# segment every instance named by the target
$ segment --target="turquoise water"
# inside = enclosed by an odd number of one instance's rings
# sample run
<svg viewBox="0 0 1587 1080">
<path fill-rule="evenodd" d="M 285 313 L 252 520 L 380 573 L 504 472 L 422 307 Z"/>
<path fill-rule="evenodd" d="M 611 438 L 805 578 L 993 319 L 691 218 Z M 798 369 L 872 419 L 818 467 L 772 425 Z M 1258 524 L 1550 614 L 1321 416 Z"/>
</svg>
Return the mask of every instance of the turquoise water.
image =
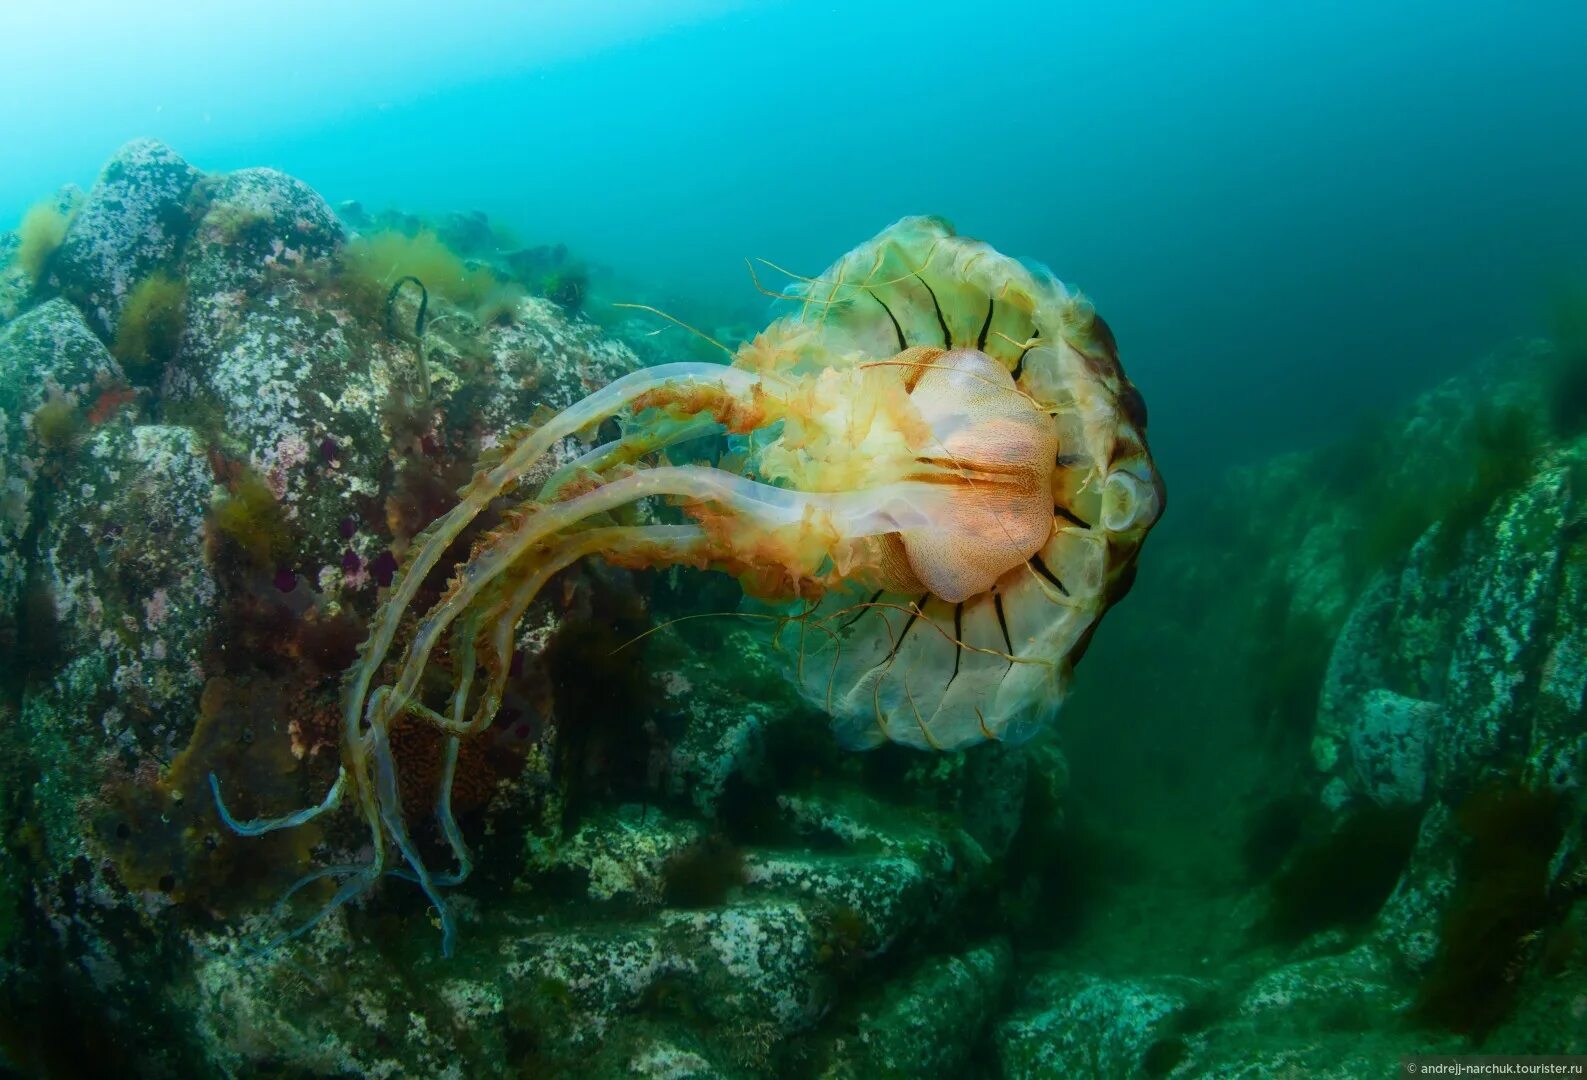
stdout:
<svg viewBox="0 0 1587 1080">
<path fill-rule="evenodd" d="M 416 210 L 483 209 L 531 242 L 564 242 L 586 256 L 729 309 L 755 304 L 742 259 L 759 255 L 808 274 L 903 213 L 936 213 L 1005 250 L 1037 259 L 1095 298 L 1119 332 L 1128 366 L 1151 400 L 1181 402 L 1155 425 L 1159 454 L 1178 467 L 1312 442 L 1470 360 L 1502 336 L 1536 327 L 1549 283 L 1583 268 L 1587 147 L 1579 137 L 1587 87 L 1576 75 L 1587 27 L 1581 4 L 1399 3 L 1284 6 L 1259 3 L 1005 4 L 995 11 L 944 3 L 419 3 L 283 4 L 247 13 L 190 3 L 7 5 L 0 26 L 16 57 L 0 74 L 11 110 L 0 217 L 13 216 L 69 178 L 86 186 L 109 151 L 134 134 L 159 137 L 208 170 L 270 164 L 304 179 L 331 199 Z"/>
<path fill-rule="evenodd" d="M 601 0 L 208 3 L 0 2 L 0 1056 L 0 1076 L 581 1077 L 987 1080 L 1405 1075 L 1404 1054 L 1587 1053 L 1587 47 L 1584 3 L 970 3 Z"/>
</svg>

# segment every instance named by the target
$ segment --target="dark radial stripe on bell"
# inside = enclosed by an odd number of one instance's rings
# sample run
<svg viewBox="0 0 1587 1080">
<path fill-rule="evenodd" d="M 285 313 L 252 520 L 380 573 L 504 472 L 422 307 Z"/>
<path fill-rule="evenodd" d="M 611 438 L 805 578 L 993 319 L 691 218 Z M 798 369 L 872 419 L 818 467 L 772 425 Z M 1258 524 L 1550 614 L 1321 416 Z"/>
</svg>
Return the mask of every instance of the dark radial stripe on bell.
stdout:
<svg viewBox="0 0 1587 1080">
<path fill-rule="evenodd" d="M 986 348 L 987 339 L 994 312 L 995 299 L 989 296 L 987 312 L 977 340 L 977 349 L 984 353 Z"/>
<path fill-rule="evenodd" d="M 932 300 L 936 316 L 942 335 L 944 350 L 953 348 L 951 337 L 941 308 L 933 289 L 916 273 L 916 278 L 927 291 Z"/>
<path fill-rule="evenodd" d="M 1056 515 L 1083 529 L 1088 530 L 1092 528 L 1091 524 L 1085 521 L 1061 504 L 1055 504 L 1054 511 Z"/>
<path fill-rule="evenodd" d="M 963 652 L 962 635 L 962 621 L 964 605 L 961 601 L 955 606 L 954 615 L 954 632 L 955 656 L 954 669 L 945 687 L 945 691 L 953 682 L 959 672 Z"/>
<path fill-rule="evenodd" d="M 896 656 L 903 644 L 910 630 L 923 612 L 931 594 L 928 592 L 912 605 L 912 609 L 903 629 L 886 657 L 874 667 L 880 667 L 892 661 Z"/>
<path fill-rule="evenodd" d="M 878 589 L 865 603 L 860 611 L 840 625 L 839 629 L 846 629 L 872 610 L 874 610 L 872 606 L 882 595 L 885 590 Z"/>
<path fill-rule="evenodd" d="M 1047 566 L 1038 553 L 1029 560 L 1034 569 L 1052 584 L 1066 597 L 1070 595 L 1069 591 L 1062 582 Z"/>
<path fill-rule="evenodd" d="M 1038 327 L 1033 324 L 1031 340 L 1021 351 L 1012 372 L 1012 377 L 1017 381 L 1022 375 L 1024 359 L 1026 355 L 1034 345 L 1035 340 L 1039 339 L 1041 335 Z"/>
<path fill-rule="evenodd" d="M 908 348 L 905 336 L 896 317 L 886 303 L 874 292 L 868 293 L 877 301 L 887 314 L 894 328 L 900 352 Z"/>
<path fill-rule="evenodd" d="M 995 593 L 993 598 L 996 616 L 1005 642 L 1007 652 L 1010 658 L 1010 667 L 1013 663 L 1013 648 L 1006 621 L 1005 613 L 1001 595 Z"/>
</svg>

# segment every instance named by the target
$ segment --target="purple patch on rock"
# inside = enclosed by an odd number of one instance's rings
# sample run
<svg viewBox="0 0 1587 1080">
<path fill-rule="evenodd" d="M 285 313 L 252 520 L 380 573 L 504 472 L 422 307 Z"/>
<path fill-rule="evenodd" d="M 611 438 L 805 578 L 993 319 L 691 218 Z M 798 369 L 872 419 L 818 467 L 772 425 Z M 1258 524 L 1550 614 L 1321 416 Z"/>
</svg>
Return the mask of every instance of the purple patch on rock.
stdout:
<svg viewBox="0 0 1587 1080">
<path fill-rule="evenodd" d="M 359 570 L 362 564 L 360 557 L 353 550 L 349 549 L 344 552 L 341 561 L 341 566 L 344 572 L 350 574 Z"/>
<path fill-rule="evenodd" d="M 383 550 L 369 563 L 369 569 L 378 585 L 385 588 L 391 584 L 398 566 L 397 560 L 389 550 Z"/>
<path fill-rule="evenodd" d="M 511 658 L 509 668 L 509 676 L 514 677 L 521 676 L 525 662 L 525 658 L 522 650 L 515 650 Z"/>
<path fill-rule="evenodd" d="M 339 523 L 338 528 L 339 533 L 343 539 L 351 539 L 355 534 L 357 530 L 357 519 L 351 516 L 342 518 Z"/>
<path fill-rule="evenodd" d="M 273 579 L 274 586 L 282 593 L 289 593 L 297 586 L 297 577 L 291 570 L 283 568 L 277 571 Z"/>
<path fill-rule="evenodd" d="M 339 449 L 337 444 L 331 437 L 327 437 L 320 443 L 320 451 L 323 459 L 328 464 L 336 461 L 339 455 Z"/>
</svg>

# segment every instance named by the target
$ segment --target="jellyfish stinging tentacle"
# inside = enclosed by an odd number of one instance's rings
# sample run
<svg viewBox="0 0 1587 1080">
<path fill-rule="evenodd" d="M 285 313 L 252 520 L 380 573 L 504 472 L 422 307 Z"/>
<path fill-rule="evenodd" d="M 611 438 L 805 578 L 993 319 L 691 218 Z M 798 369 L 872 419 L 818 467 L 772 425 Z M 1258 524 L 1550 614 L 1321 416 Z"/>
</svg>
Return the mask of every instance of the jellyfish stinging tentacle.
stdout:
<svg viewBox="0 0 1587 1080">
<path fill-rule="evenodd" d="M 372 861 L 310 874 L 348 877 L 316 920 L 390 872 L 417 881 L 435 907 L 449 954 L 455 931 L 440 890 L 465 878 L 472 864 L 449 802 L 459 746 L 489 726 L 502 702 L 517 624 L 551 576 L 587 555 L 631 567 L 686 565 L 735 573 L 751 596 L 786 613 L 776 638 L 804 697 L 830 714 L 839 741 L 856 749 L 891 741 L 939 751 L 1029 736 L 1053 717 L 1099 618 L 1129 587 L 1140 543 L 1163 509 L 1163 488 L 1145 445 L 1145 409 L 1119 365 L 1111 334 L 1086 302 L 1049 275 L 959 236 L 937 219 L 910 217 L 781 295 L 795 307 L 723 364 L 672 364 L 629 374 L 519 437 L 481 466 L 454 508 L 416 538 L 346 682 L 342 715 L 342 770 L 330 793 L 312 810 L 240 823 L 219 803 L 226 824 L 247 835 L 299 825 L 352 797 L 372 834 Z M 439 875 L 426 867 L 404 821 L 388 730 L 405 715 L 433 724 L 447 739 L 435 813 L 457 869 Z M 556 472 L 473 544 L 438 601 L 419 617 L 399 656 L 391 651 L 423 581 L 485 507 L 518 491 L 524 478 L 563 440 L 616 417 L 623 434 Z M 743 448 L 734 468 L 657 464 L 656 451 L 712 430 L 727 431 Z M 613 511 L 655 497 L 680 504 L 690 525 L 614 525 Z M 443 644 L 453 673 L 449 701 L 424 701 L 424 674 Z"/>
</svg>

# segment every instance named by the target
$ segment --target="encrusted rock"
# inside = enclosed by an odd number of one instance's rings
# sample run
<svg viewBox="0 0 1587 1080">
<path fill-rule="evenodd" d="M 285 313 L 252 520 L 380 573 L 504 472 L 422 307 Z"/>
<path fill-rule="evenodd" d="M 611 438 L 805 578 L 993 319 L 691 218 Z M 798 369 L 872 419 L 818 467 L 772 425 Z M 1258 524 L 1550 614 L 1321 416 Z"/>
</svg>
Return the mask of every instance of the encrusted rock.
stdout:
<svg viewBox="0 0 1587 1080">
<path fill-rule="evenodd" d="M 327 923 L 306 943 L 307 963 L 273 958 L 261 960 L 199 951 L 190 985 L 172 987 L 177 1006 L 184 1011 L 209 1067 L 230 1075 L 256 1074 L 263 1061 L 299 1074 L 386 1077 L 422 1075 L 458 1080 L 475 1075 L 505 1075 L 498 1066 L 506 1054 L 506 1013 L 509 1007 L 497 986 L 464 970 L 424 970 L 422 984 L 414 977 L 393 980 L 387 959 L 349 940 L 337 923 Z M 460 1056 L 456 1033 L 466 1030 L 471 1062 Z"/>
<path fill-rule="evenodd" d="M 598 811 L 585 819 L 571 836 L 558 842 L 531 837 L 530 852 L 534 865 L 542 869 L 575 871 L 583 877 L 586 896 L 595 901 L 624 899 L 647 905 L 662 903 L 667 863 L 700 842 L 705 830 L 698 821 L 676 818 L 659 808 L 629 804 L 609 811 Z"/>
<path fill-rule="evenodd" d="M 1483 554 L 1467 570 L 1477 588 L 1452 651 L 1445 704 L 1452 721 L 1436 750 L 1436 775 L 1440 786 L 1453 787 L 1471 779 L 1483 766 L 1506 768 L 1499 755 L 1527 754 L 1532 732 L 1530 714 L 1536 690 L 1536 674 L 1544 658 L 1559 591 L 1560 534 L 1567 519 L 1571 488 L 1567 469 L 1546 469 L 1515 496 L 1502 499 L 1482 524 Z"/>
<path fill-rule="evenodd" d="M 246 464 L 268 487 L 298 540 L 295 563 L 261 567 L 266 573 L 283 568 L 303 576 L 319 591 L 334 592 L 343 586 L 342 552 L 352 550 L 363 568 L 389 544 L 380 518 L 388 434 L 383 426 L 383 410 L 409 377 L 412 361 L 407 353 L 373 339 L 338 308 L 314 300 L 294 284 L 264 297 L 220 293 L 190 297 L 192 317 L 181 357 L 167 369 L 164 390 L 166 400 L 192 410 L 212 409 L 224 418 L 210 434 L 229 457 Z M 342 536 L 341 521 L 352 516 L 358 526 L 353 536 Z"/>
<path fill-rule="evenodd" d="M 1441 727 L 1441 708 L 1435 703 L 1420 701 L 1382 689 L 1369 692 L 1363 700 L 1350 734 L 1350 750 L 1358 778 L 1369 797 L 1380 806 L 1414 805 L 1421 801 L 1426 786 L 1429 746 Z"/>
<path fill-rule="evenodd" d="M 207 463 L 190 432 L 179 427 L 114 425 L 106 426 L 81 448 L 45 509 L 37 562 L 40 584 L 52 604 L 60 648 L 59 667 L 24 698 L 22 728 L 31 733 L 46 788 L 60 788 L 61 796 L 36 798 L 47 837 L 64 850 L 76 850 L 81 830 L 70 816 L 77 798 L 93 790 L 106 776 L 100 758 L 159 756 L 167 760 L 187 741 L 205 675 L 200 658 L 216 616 L 216 586 L 204 557 L 204 520 L 212 485 Z"/>
<path fill-rule="evenodd" d="M 566 316 L 560 307 L 547 299 L 526 296 L 517 301 L 511 323 L 489 327 L 486 339 L 488 353 L 481 370 L 456 388 L 453 407 L 474 418 L 483 431 L 499 433 L 526 424 L 541 407 L 559 411 L 571 406 L 595 390 L 641 366 L 639 358 L 622 342 L 603 333 L 594 323 Z"/>
<path fill-rule="evenodd" d="M 71 225 L 52 263 L 51 282 L 81 306 L 100 333 L 113 334 L 126 298 L 136 284 L 155 270 L 171 268 L 193 226 L 189 198 L 202 175 L 167 146 L 152 139 L 139 139 L 122 146 L 107 163 Z"/>
<path fill-rule="evenodd" d="M 853 1022 L 853 1035 L 839 1039 L 834 1047 L 833 1060 L 822 1073 L 824 1080 L 865 1080 L 872 1077 L 908 1076 L 929 1080 L 953 1080 L 966 1075 L 974 1050 L 1003 995 L 1013 965 L 1007 942 L 1001 940 L 957 955 L 929 960 L 887 987 L 874 1004 L 861 1009 Z"/>
<path fill-rule="evenodd" d="M 1058 972 L 1038 976 L 1021 991 L 1019 1008 L 996 1028 L 995 1045 L 1003 1076 L 1016 1080 L 1063 1076 L 1086 1077 L 1123 1077 L 1143 1074 L 1155 1046 L 1174 1035 L 1174 1018 L 1188 1008 L 1192 997 L 1203 989 L 1195 981 L 1174 977 L 1111 978 L 1079 972 Z"/>
<path fill-rule="evenodd" d="M 300 271 L 337 252 L 344 236 L 340 221 L 319 194 L 301 181 L 269 168 L 248 168 L 207 179 L 203 188 L 208 201 L 186 254 L 186 278 L 189 290 L 200 297 L 259 287 L 269 273 Z"/>
<path fill-rule="evenodd" d="M 124 373 L 74 307 L 63 300 L 51 300 L 0 329 L 0 627 L 12 622 L 26 575 L 25 554 L 20 548 L 37 514 L 37 486 L 48 457 L 65 453 L 101 413 L 107 417 L 113 413 L 102 408 L 101 397 L 125 387 Z M 40 410 L 49 406 L 41 424 Z"/>
<path fill-rule="evenodd" d="M 835 947 L 862 956 L 874 956 L 886 950 L 901 934 L 930 920 L 930 900 L 937 884 L 919 862 L 902 855 L 763 851 L 751 853 L 745 867 L 746 891 L 779 893 L 812 899 L 827 925 Z"/>
<path fill-rule="evenodd" d="M 535 935 L 503 945 L 506 976 L 544 994 L 565 995 L 578 1005 L 549 1036 L 573 1046 L 595 1046 L 621 1017 L 649 995 L 682 995 L 703 1021 L 719 1026 L 718 1032 L 740 1059 L 768 1051 L 775 1042 L 812 1025 L 821 1013 L 828 983 L 821 969 L 817 930 L 801 904 L 789 900 L 764 899 L 697 911 L 667 910 L 651 923 Z"/>
<path fill-rule="evenodd" d="M 1395 982 L 1393 967 L 1371 942 L 1342 953 L 1335 953 L 1302 960 L 1263 973 L 1247 986 L 1235 1008 L 1235 1015 L 1272 1031 L 1278 1025 L 1313 1022 L 1316 1012 L 1331 1009 L 1352 1013 L 1357 1023 L 1364 1026 L 1374 1013 L 1380 1015 L 1404 1007 L 1408 995 Z"/>
</svg>

